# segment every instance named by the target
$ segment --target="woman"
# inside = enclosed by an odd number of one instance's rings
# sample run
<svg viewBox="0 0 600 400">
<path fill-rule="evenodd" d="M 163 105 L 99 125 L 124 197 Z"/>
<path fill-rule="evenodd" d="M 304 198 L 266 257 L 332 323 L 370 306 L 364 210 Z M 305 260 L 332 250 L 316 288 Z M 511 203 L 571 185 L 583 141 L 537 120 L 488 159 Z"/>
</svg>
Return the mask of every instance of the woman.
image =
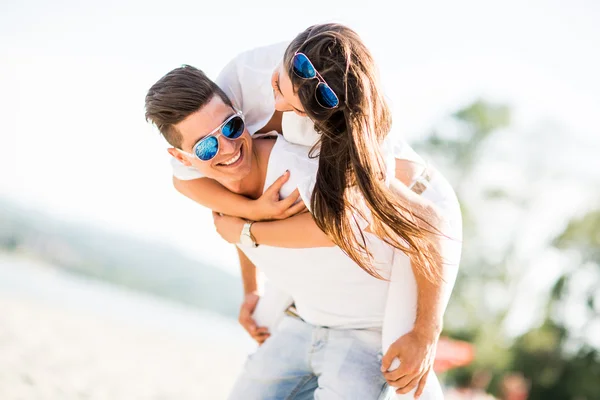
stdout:
<svg viewBox="0 0 600 400">
<path fill-rule="evenodd" d="M 428 205 L 418 201 L 401 185 L 392 185 L 391 190 L 386 187 L 384 180 L 375 178 L 386 174 L 381 147 L 391 127 L 391 116 L 380 89 L 372 57 L 356 33 L 342 25 L 326 24 L 311 27 L 296 37 L 288 47 L 280 65 L 273 74 L 272 83 L 275 93 L 276 109 L 280 111 L 292 111 L 301 116 L 307 116 L 313 121 L 320 138 L 318 145 L 319 165 L 315 185 L 308 205 L 318 226 L 363 269 L 374 276 L 381 275 L 372 266 L 369 252 L 353 226 L 353 218 L 357 215 L 368 221 L 370 230 L 396 248 L 410 256 L 414 272 L 420 287 L 431 291 L 438 285 L 442 272 L 436 251 L 441 249 L 440 238 L 430 233 L 441 225 L 433 220 Z M 254 231 L 258 243 L 275 246 L 296 247 L 290 240 L 290 233 L 282 235 L 275 227 L 281 222 L 256 224 Z M 443 244 L 446 258 L 453 257 L 449 261 L 457 263 L 457 247 L 447 242 Z M 451 194 L 444 199 L 454 216 L 458 211 Z M 229 229 L 225 218 L 216 218 L 222 232 Z M 446 293 L 440 295 L 444 309 L 450 290 L 447 286 Z M 390 384 L 398 383 L 398 375 L 390 375 Z M 453 272 L 449 270 L 445 280 L 453 282 Z M 356 198 L 365 200 L 362 208 L 357 206 Z M 440 182 L 443 191 L 451 190 L 445 182 Z M 450 233 L 458 240 L 459 228 Z M 416 219 L 411 210 L 420 209 Z M 396 308 L 397 302 L 390 301 L 389 307 Z M 272 234 L 264 229 L 268 226 L 272 226 Z M 302 242 L 302 237 L 298 237 L 298 247 Z"/>
<path fill-rule="evenodd" d="M 440 235 L 436 231 L 446 232 L 440 223 L 438 210 L 412 193 L 405 187 L 392 181 L 389 189 L 384 178 L 388 175 L 381 146 L 391 127 L 391 117 L 380 90 L 372 58 L 356 34 L 345 26 L 328 24 L 311 27 L 296 38 L 287 49 L 281 67 L 274 73 L 273 82 L 276 93 L 276 107 L 281 111 L 292 110 L 311 119 L 320 137 L 318 145 L 319 165 L 314 187 L 305 189 L 302 197 L 307 199 L 317 225 L 364 270 L 377 278 L 383 275 L 374 267 L 372 255 L 364 237 L 373 233 L 390 245 L 410 256 L 419 292 L 436 292 L 434 318 L 431 322 L 435 335 L 428 345 L 434 345 L 441 325 L 441 317 L 448 295 L 440 294 L 441 278 L 444 274 L 439 258 L 444 249 Z M 287 247 L 320 246 L 328 243 L 306 243 L 300 234 L 296 243 L 291 231 L 286 231 L 289 221 L 254 224 L 253 233 L 258 243 Z M 400 369 L 386 374 L 387 381 L 406 390 L 424 382 L 422 375 L 405 372 L 397 373 Z M 238 228 L 241 221 L 229 218 L 216 218 L 221 230 L 229 240 L 237 242 L 239 231 L 231 237 L 230 232 Z M 395 354 L 393 345 L 383 361 L 386 368 Z M 307 224 L 314 222 L 305 216 L 292 217 Z M 452 196 L 442 196 L 442 200 L 452 208 Z M 221 209 L 217 211 L 234 214 L 231 210 Z M 454 276 L 445 276 L 452 285 Z M 399 347 L 406 346 L 406 339 Z M 392 286 L 396 282 L 392 274 Z M 288 234 L 281 235 L 281 229 Z"/>
</svg>

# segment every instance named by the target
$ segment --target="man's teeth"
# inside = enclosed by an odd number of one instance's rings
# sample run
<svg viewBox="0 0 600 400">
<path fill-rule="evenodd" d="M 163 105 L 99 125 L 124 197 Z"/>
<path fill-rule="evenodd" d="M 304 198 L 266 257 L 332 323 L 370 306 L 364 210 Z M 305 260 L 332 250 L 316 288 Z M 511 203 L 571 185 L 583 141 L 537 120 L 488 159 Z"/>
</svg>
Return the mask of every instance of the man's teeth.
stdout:
<svg viewBox="0 0 600 400">
<path fill-rule="evenodd" d="M 227 166 L 232 164 L 238 161 L 241 155 L 241 148 L 240 151 L 233 157 L 227 161 L 226 162 L 222 162 L 221 164 Z"/>
</svg>

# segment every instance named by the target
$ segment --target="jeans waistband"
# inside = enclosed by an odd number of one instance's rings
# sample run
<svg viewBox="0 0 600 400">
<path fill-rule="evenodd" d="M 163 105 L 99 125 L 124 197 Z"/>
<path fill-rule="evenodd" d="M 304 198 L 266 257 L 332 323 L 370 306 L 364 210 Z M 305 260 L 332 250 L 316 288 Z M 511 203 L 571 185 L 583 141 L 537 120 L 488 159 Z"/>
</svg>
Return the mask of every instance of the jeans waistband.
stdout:
<svg viewBox="0 0 600 400">
<path fill-rule="evenodd" d="M 285 311 L 286 315 L 303 322 L 309 325 L 312 325 L 301 317 L 297 311 L 295 304 L 291 304 Z M 343 330 L 347 330 L 368 331 L 381 332 L 382 328 L 380 327 L 353 328 L 335 328 L 328 326 L 318 326 L 321 328 L 332 329 Z"/>
</svg>

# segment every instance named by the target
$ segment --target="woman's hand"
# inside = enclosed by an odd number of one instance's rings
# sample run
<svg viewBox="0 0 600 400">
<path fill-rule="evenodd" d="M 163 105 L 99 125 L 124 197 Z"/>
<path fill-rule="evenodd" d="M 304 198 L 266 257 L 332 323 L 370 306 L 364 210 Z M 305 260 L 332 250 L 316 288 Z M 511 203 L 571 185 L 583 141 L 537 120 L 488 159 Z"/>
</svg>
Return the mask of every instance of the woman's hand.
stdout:
<svg viewBox="0 0 600 400">
<path fill-rule="evenodd" d="M 213 218 L 214 224 L 218 234 L 225 240 L 231 244 L 235 244 L 239 243 L 242 229 L 246 221 L 240 218 L 220 214 L 213 211 Z"/>
<path fill-rule="evenodd" d="M 397 389 L 395 393 L 405 394 L 417 387 L 415 394 L 415 400 L 422 394 L 428 374 L 433 367 L 439 334 L 436 329 L 429 332 L 414 330 L 402 336 L 392 344 L 382 359 L 382 371 L 387 382 L 391 386 Z M 400 366 L 392 371 L 388 371 L 395 357 L 400 360 Z"/>
<path fill-rule="evenodd" d="M 261 197 L 253 201 L 252 208 L 252 220 L 257 221 L 277 220 L 284 219 L 304 211 L 306 208 L 303 202 L 296 203 L 299 197 L 299 193 L 297 189 L 290 195 L 284 199 L 279 199 L 279 193 L 282 187 L 288 180 L 290 176 L 290 172 L 286 171 L 283 175 L 276 180 L 263 194 Z"/>
</svg>

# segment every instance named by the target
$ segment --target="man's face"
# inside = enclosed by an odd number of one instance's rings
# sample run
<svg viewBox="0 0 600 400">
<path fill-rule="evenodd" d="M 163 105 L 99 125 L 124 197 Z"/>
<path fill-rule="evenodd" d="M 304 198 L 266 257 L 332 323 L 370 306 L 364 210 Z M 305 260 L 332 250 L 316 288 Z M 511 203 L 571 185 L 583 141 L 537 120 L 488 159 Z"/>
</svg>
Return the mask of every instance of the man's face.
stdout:
<svg viewBox="0 0 600 400">
<path fill-rule="evenodd" d="M 221 182 L 230 182 L 240 180 L 247 176 L 251 169 L 252 142 L 250 134 L 245 127 L 243 134 L 237 139 L 231 140 L 222 135 L 218 135 L 219 146 L 217 155 L 213 159 L 206 161 L 202 161 L 195 157 L 183 154 L 176 149 L 169 149 L 170 154 L 186 165 L 194 167 L 205 176 Z M 193 147 L 196 143 L 222 124 L 227 119 L 235 114 L 235 110 L 223 102 L 219 96 L 215 95 L 204 107 L 190 115 L 183 121 L 174 126 L 182 135 L 181 149 L 188 153 L 193 153 Z"/>
</svg>

